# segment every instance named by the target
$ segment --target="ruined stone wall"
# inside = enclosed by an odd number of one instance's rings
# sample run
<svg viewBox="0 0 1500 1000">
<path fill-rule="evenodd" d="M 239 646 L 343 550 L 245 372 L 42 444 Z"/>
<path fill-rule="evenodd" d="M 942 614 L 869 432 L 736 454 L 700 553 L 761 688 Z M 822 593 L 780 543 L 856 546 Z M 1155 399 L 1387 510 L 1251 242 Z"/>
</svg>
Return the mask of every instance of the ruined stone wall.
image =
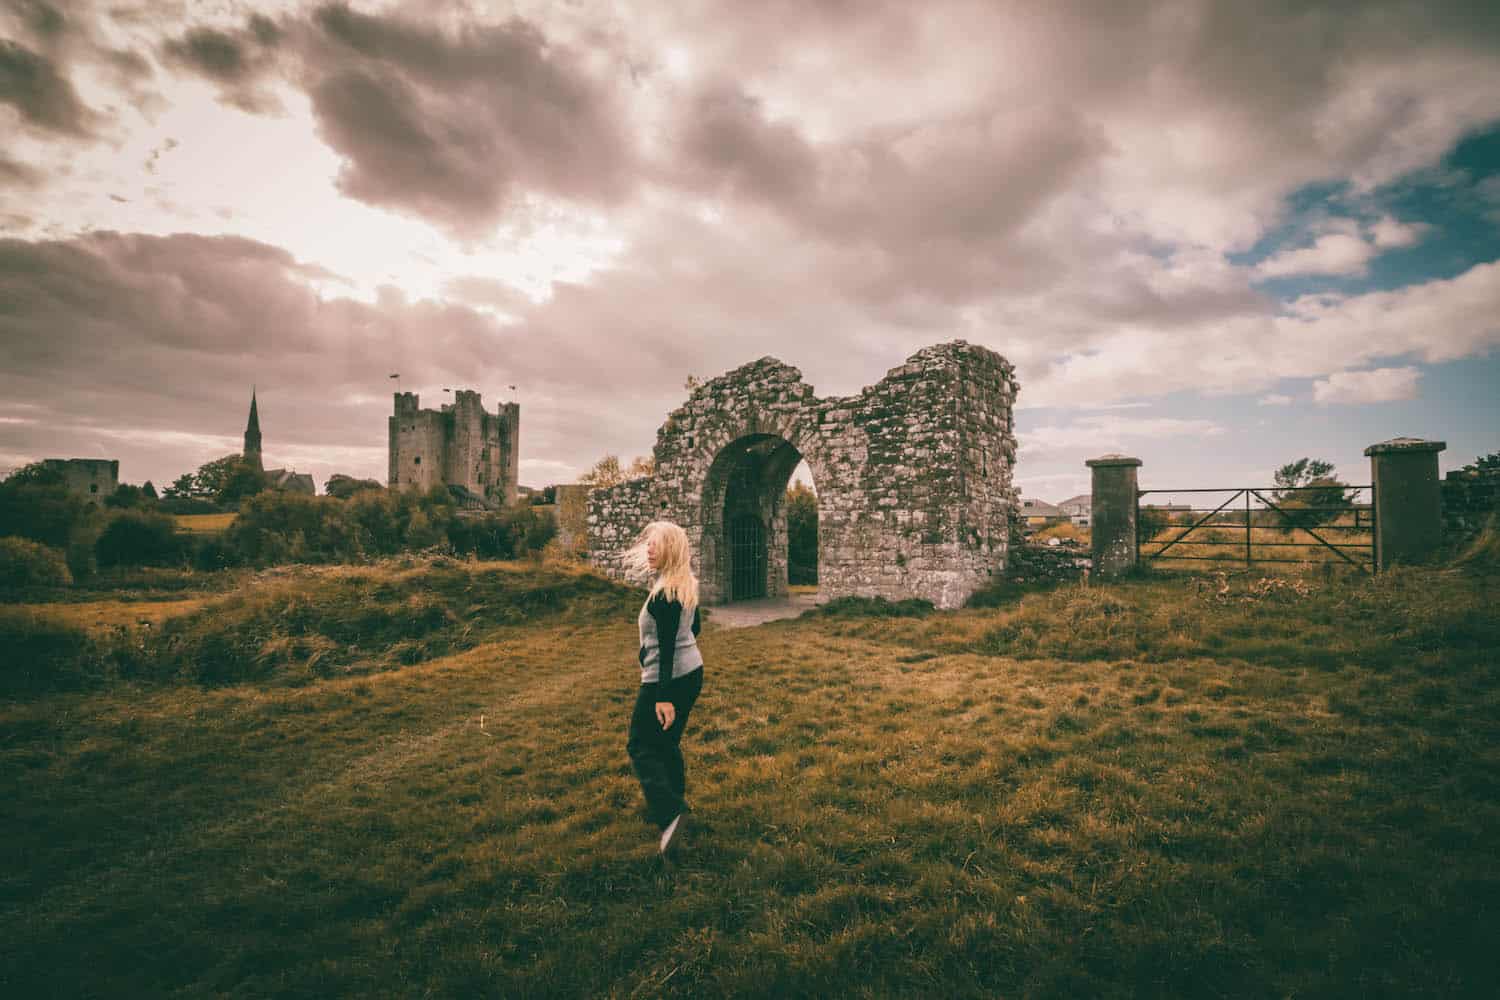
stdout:
<svg viewBox="0 0 1500 1000">
<path fill-rule="evenodd" d="M 43 465 L 61 474 L 63 483 L 70 492 L 88 499 L 101 500 L 115 492 L 119 485 L 118 476 L 119 460 L 91 459 L 46 459 Z"/>
<path fill-rule="evenodd" d="M 620 557 L 638 537 L 640 531 L 653 517 L 653 482 L 649 478 L 629 481 L 608 489 L 593 489 L 588 493 L 587 536 L 590 562 L 608 575 L 621 579 L 625 578 Z"/>
<path fill-rule="evenodd" d="M 1007 577 L 1015 583 L 1039 584 L 1075 581 L 1086 576 L 1092 565 L 1089 550 L 1083 543 L 1071 540 L 1051 539 L 1056 545 L 1030 543 L 1014 544 L 1008 554 Z"/>
<path fill-rule="evenodd" d="M 737 512 L 759 514 L 767 536 L 765 593 L 774 597 L 786 592 L 786 485 L 799 460 L 808 462 L 819 500 L 819 591 L 828 596 L 923 597 L 942 607 L 955 607 L 1005 565 L 1008 514 L 1015 500 L 1010 478 L 1016 448 L 1010 416 L 1016 388 L 1011 366 L 994 352 L 959 341 L 924 349 L 857 396 L 819 399 L 797 370 L 767 357 L 700 385 L 657 432 L 654 478 L 590 495 L 590 558 L 608 572 L 618 561 L 612 538 L 632 537 L 651 519 L 675 520 L 689 532 L 706 604 L 736 597 L 728 523 Z"/>
</svg>

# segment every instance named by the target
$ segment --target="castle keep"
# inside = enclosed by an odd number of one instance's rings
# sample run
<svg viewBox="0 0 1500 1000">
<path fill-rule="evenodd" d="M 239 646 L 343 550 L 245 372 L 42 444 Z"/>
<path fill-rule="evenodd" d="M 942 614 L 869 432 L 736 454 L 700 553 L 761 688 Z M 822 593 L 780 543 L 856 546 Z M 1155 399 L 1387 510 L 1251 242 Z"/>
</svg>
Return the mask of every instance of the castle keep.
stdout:
<svg viewBox="0 0 1500 1000">
<path fill-rule="evenodd" d="M 493 507 L 517 502 L 519 407 L 516 403 L 501 404 L 495 414 L 485 412 L 479 392 L 458 390 L 453 403 L 443 405 L 440 411 L 419 409 L 419 397 L 414 393 L 397 393 L 394 397 L 394 414 L 389 419 L 389 487 L 394 488 L 427 490 L 439 485 L 454 489 L 474 504 Z"/>
<path fill-rule="evenodd" d="M 919 597 L 945 608 L 956 607 L 1006 565 L 1009 517 L 1016 500 L 1011 478 L 1016 449 L 1011 414 L 1017 388 L 1011 365 L 992 351 L 959 340 L 922 350 L 854 397 L 818 399 L 797 370 L 769 356 L 701 384 L 659 429 L 654 449 L 655 475 L 589 493 L 586 542 L 592 563 L 611 575 L 621 576 L 621 555 L 649 520 L 674 520 L 688 531 L 705 604 L 787 594 L 786 487 L 793 470 L 805 459 L 813 474 L 818 506 L 820 592 L 825 596 Z"/>
<path fill-rule="evenodd" d="M 43 463 L 46 468 L 60 474 L 64 484 L 71 493 L 90 499 L 101 499 L 114 493 L 119 485 L 118 473 L 119 461 L 103 459 L 46 459 Z"/>
</svg>

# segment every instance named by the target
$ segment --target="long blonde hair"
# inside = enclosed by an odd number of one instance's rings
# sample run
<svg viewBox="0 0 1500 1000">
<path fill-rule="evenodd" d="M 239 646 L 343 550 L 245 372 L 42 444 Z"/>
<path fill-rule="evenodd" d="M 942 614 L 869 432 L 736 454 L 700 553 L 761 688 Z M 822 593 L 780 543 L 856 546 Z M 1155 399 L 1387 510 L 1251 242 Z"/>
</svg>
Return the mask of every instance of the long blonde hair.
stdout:
<svg viewBox="0 0 1500 1000">
<path fill-rule="evenodd" d="M 634 545 L 623 554 L 623 562 L 628 575 L 639 578 L 654 578 L 647 598 L 647 603 L 659 593 L 669 600 L 677 600 L 682 604 L 685 612 L 689 613 L 699 600 L 699 582 L 691 568 L 691 547 L 684 528 L 670 521 L 654 521 L 645 527 Z M 646 546 L 654 537 L 659 550 L 659 566 L 652 570 Z"/>
</svg>

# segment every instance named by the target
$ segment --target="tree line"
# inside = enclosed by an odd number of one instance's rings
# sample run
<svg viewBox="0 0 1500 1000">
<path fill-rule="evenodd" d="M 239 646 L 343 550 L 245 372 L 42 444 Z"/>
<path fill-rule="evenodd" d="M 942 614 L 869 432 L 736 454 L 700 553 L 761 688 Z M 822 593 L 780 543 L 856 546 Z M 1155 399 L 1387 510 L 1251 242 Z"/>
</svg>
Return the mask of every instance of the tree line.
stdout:
<svg viewBox="0 0 1500 1000">
<path fill-rule="evenodd" d="M 0 587 L 59 586 L 86 581 L 98 574 L 138 567 L 170 567 L 206 570 L 296 562 L 354 562 L 408 551 L 431 550 L 483 558 L 511 558 L 541 549 L 556 531 L 552 519 L 529 505 L 520 504 L 497 511 L 461 514 L 455 498 L 443 487 L 425 493 L 387 490 L 371 480 L 329 485 L 343 495 L 310 496 L 262 488 L 239 498 L 237 514 L 222 534 L 198 535 L 183 531 L 168 510 L 173 498 L 155 499 L 146 487 L 122 487 L 99 505 L 68 490 L 60 474 L 37 462 L 0 481 Z M 224 497 L 240 473 L 228 463 L 212 463 L 207 477 L 223 474 L 215 499 Z M 206 493 L 188 500 L 207 501 Z"/>
</svg>

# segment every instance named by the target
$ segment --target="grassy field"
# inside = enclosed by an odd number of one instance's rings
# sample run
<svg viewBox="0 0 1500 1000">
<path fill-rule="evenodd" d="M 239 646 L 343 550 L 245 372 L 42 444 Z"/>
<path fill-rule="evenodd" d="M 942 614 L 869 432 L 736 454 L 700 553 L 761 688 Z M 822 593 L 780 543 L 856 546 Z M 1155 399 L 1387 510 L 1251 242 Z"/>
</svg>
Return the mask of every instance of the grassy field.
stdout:
<svg viewBox="0 0 1500 1000">
<path fill-rule="evenodd" d="M 8 606 L 20 613 L 42 616 L 91 631 L 106 631 L 114 629 L 134 629 L 160 626 L 165 620 L 197 611 L 212 598 L 200 596 L 170 600 L 145 601 L 112 599 L 106 600 L 17 604 Z"/>
<path fill-rule="evenodd" d="M 233 995 L 508 996 L 1492 996 L 1496 965 L 1491 936 L 1500 908 L 1500 663 L 1493 569 L 1399 571 L 1370 580 L 1148 579 L 1019 595 L 997 607 L 948 613 L 846 600 L 794 621 L 703 634 L 707 681 L 684 744 L 698 826 L 679 864 L 659 864 L 622 744 L 636 683 L 634 593 L 547 566 L 456 565 L 360 571 L 300 570 L 164 623 L 146 654 L 209 656 L 208 629 L 279 651 L 251 682 L 209 683 L 180 663 L 89 690 L 34 693 L 0 706 L 0 791 L 5 798 L 0 984 L 9 996 Z M 316 651 L 355 624 L 364 629 L 361 655 Z M 417 641 L 401 625 L 415 593 L 425 630 Z"/>
<path fill-rule="evenodd" d="M 219 534 L 226 530 L 233 521 L 237 515 L 233 512 L 229 513 L 174 515 L 173 519 L 181 530 L 194 534 Z"/>
</svg>

